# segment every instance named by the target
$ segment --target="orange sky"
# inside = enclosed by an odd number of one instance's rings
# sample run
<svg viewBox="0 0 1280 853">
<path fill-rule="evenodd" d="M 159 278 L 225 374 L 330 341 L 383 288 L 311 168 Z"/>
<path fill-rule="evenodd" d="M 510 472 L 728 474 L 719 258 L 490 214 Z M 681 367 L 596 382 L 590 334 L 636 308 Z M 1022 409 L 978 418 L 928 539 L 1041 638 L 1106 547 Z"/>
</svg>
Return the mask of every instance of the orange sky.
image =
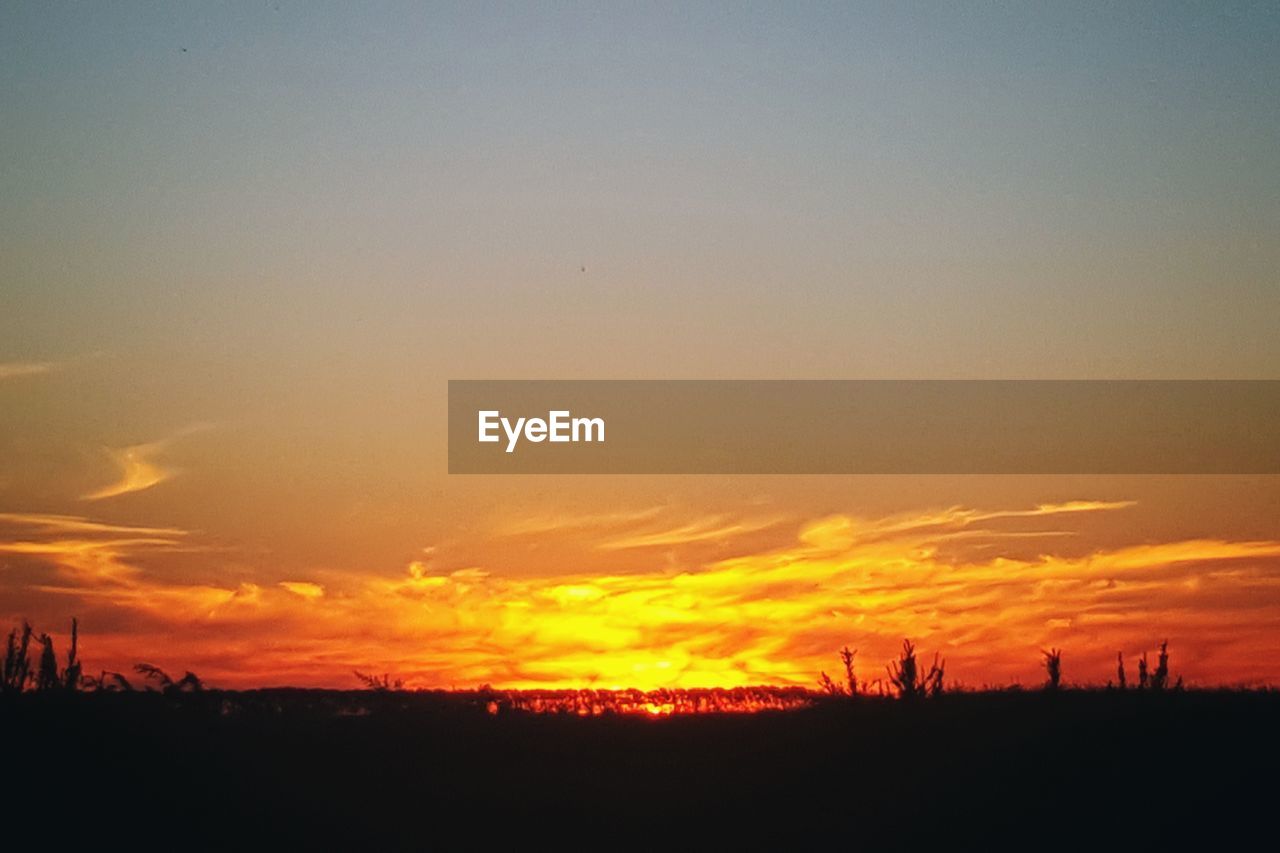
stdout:
<svg viewBox="0 0 1280 853">
<path fill-rule="evenodd" d="M 819 669 L 836 670 L 836 650 L 845 643 L 858 649 L 860 677 L 875 680 L 903 637 L 914 638 L 924 653 L 941 652 L 953 680 L 972 686 L 1037 681 L 1039 649 L 1063 646 L 1066 680 L 1101 684 L 1113 675 L 1117 650 L 1134 659 L 1168 637 L 1175 669 L 1193 683 L 1272 683 L 1280 669 L 1280 541 L 1185 539 L 1131 544 L 1061 556 L 1085 517 L 1132 512 L 1129 501 L 1081 501 L 994 509 L 948 508 L 873 518 L 833 515 L 790 524 L 768 516 L 672 519 L 660 510 L 521 519 L 493 535 L 520 538 L 590 537 L 602 552 L 663 547 L 770 533 L 767 544 L 695 567 L 600 574 L 580 571 L 520 578 L 473 567 L 442 569 L 431 547 L 393 573 L 327 572 L 275 582 L 177 582 L 166 578 L 166 557 L 204 550 L 201 535 L 180 529 L 98 523 L 86 517 L 13 513 L 0 516 L 5 562 L 22 577 L 21 600 L 46 629 L 50 618 L 80 614 L 86 668 L 126 670 L 140 658 L 176 670 L 191 668 L 220 687 L 278 684 L 353 686 L 352 668 L 393 673 L 413 686 L 731 686 L 762 683 L 813 685 Z"/>
<path fill-rule="evenodd" d="M 86 670 L 125 669 L 140 659 L 228 686 L 357 683 L 350 671 L 390 672 L 417 686 L 811 684 L 847 643 L 872 681 L 908 634 L 967 685 L 1038 682 L 1040 648 L 1061 646 L 1065 679 L 1103 684 L 1119 650 L 1132 658 L 1168 637 L 1175 671 L 1198 683 L 1280 683 L 1280 477 L 695 477 L 449 476 L 446 460 L 449 379 L 1275 379 L 1280 362 L 1280 121 L 1275 10 L 1186 4 L 1151 14 L 1107 8 L 880 4 L 572 8 L 266 4 L 223 14 L 99 4 L 0 4 L 0 531 L 0 622 L 64 634 L 79 616 Z"/>
</svg>

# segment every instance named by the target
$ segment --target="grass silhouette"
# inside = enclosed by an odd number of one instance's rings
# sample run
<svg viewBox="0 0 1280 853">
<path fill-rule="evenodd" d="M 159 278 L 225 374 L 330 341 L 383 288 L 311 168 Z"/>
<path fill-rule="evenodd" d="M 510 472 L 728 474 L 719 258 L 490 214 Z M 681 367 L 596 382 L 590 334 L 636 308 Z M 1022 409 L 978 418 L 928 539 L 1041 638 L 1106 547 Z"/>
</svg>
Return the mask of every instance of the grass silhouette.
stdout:
<svg viewBox="0 0 1280 853">
<path fill-rule="evenodd" d="M 16 628 L 8 635 L 4 662 L 2 687 L 5 694 L 19 693 L 26 688 L 29 675 L 29 649 L 32 630 L 30 624 L 24 623 L 20 633 Z"/>
<path fill-rule="evenodd" d="M 792 710 L 834 699 L 848 699 L 863 696 L 914 701 L 944 694 L 945 663 L 936 652 L 927 669 L 918 658 L 915 643 L 905 638 L 898 657 L 886 666 L 887 681 L 860 682 L 856 673 L 857 650 L 844 645 L 837 654 L 845 677 L 841 683 L 820 671 L 817 691 L 796 687 L 759 686 L 727 689 L 693 689 L 627 690 L 567 689 L 495 690 L 487 685 L 475 691 L 408 691 L 403 680 L 388 673 L 373 676 L 356 669 L 353 674 L 365 692 L 427 694 L 453 697 L 460 706 L 478 704 L 491 714 L 506 712 L 550 713 L 589 716 L 622 713 L 657 715 Z M 8 634 L 0 693 L 9 695 L 32 692 L 132 693 L 138 689 L 124 674 L 103 670 L 97 677 L 83 675 L 79 652 L 79 622 L 73 618 L 65 667 L 59 668 L 53 639 L 47 634 L 36 634 L 28 622 Z M 169 696 L 205 691 L 203 680 L 189 670 L 176 680 L 158 666 L 138 662 L 133 670 L 142 677 L 142 690 Z M 1170 683 L 1168 640 L 1159 643 L 1156 667 L 1151 671 L 1145 651 L 1138 660 L 1138 690 L 1144 692 L 1183 691 L 1181 675 Z M 1046 673 L 1045 690 L 1054 693 L 1062 691 L 1062 649 L 1041 650 L 1041 665 Z M 1127 686 L 1123 652 L 1117 652 L 1117 685 L 1122 692 Z M 35 638 L 39 651 L 33 654 L 31 639 Z M 974 692 L 953 686 L 949 692 Z"/>
<path fill-rule="evenodd" d="M 828 690 L 782 687 L 687 690 L 399 690 L 392 675 L 358 678 L 359 690 L 271 689 L 231 691 L 203 686 L 190 672 L 178 679 L 150 664 L 138 664 L 135 682 L 118 673 L 80 676 L 78 624 L 54 683 L 38 674 L 52 645 L 27 625 L 10 633 L 0 707 L 10 772 L 0 808 L 10 823 L 56 828 L 63 849 L 83 830 L 86 844 L 101 845 L 103 826 L 125 839 L 182 839 L 183 849 L 271 845 L 397 849 L 437 846 L 449 832 L 467 831 L 476 847 L 496 846 L 496 834 L 508 828 L 526 841 L 547 834 L 570 846 L 694 845 L 690 827 L 704 827 L 717 846 L 776 837 L 789 846 L 828 844 L 831 823 L 813 815 L 837 815 L 862 845 L 923 845 L 932 833 L 946 846 L 991 846 L 998 839 L 1034 844 L 1052 824 L 1055 843 L 1106 841 L 1142 849 L 1213 833 L 1219 847 L 1267 813 L 1270 791 L 1264 777 L 1280 758 L 1280 693 L 1268 690 L 1177 690 L 1165 641 L 1141 691 L 1065 685 L 1049 691 L 943 689 L 944 663 L 925 666 L 909 640 L 878 683 L 855 678 L 856 652 L 846 645 L 837 655 L 846 677 Z M 1178 821 L 1116 821 L 1113 801 L 1135 814 L 1178 814 Z M 1128 762 L 1135 741 L 1170 744 Z M 1055 660 L 1061 679 L 1061 649 L 1041 661 Z M 129 816 L 145 816 L 145 824 L 131 829 Z"/>
</svg>

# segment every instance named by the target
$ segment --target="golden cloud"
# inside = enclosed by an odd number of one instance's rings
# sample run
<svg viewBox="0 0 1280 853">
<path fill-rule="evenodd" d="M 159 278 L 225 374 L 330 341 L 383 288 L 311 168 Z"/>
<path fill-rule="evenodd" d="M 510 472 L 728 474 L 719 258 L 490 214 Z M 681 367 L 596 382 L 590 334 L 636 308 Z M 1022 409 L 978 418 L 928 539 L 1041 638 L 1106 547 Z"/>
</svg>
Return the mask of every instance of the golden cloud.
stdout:
<svg viewBox="0 0 1280 853">
<path fill-rule="evenodd" d="M 938 548 L 958 532 L 1012 518 L 1121 509 L 1127 503 L 1074 503 L 1026 510 L 980 511 L 961 508 L 876 519 L 837 515 L 812 520 L 770 548 L 686 570 L 604 575 L 581 571 L 537 578 L 510 577 L 476 567 L 437 573 L 426 560 L 414 561 L 398 578 L 349 573 L 263 583 L 177 584 L 132 565 L 131 558 L 148 549 L 177 547 L 181 535 L 161 528 L 125 528 L 65 517 L 51 527 L 31 516 L 24 536 L 0 544 L 0 551 L 25 554 L 49 567 L 46 578 L 23 589 L 22 596 L 65 596 L 67 615 L 89 606 L 121 627 L 95 636 L 92 618 L 83 619 L 85 655 L 112 669 L 144 657 L 196 670 L 214 683 L 241 686 L 281 683 L 347 685 L 353 668 L 394 672 L 413 686 L 733 686 L 764 683 L 810 685 L 845 643 L 859 650 L 861 677 L 873 683 L 904 636 L 947 658 L 949 677 L 972 685 L 1038 679 L 1038 649 L 1064 647 L 1067 680 L 1105 682 L 1119 650 L 1134 655 L 1170 638 L 1177 670 L 1202 683 L 1273 681 L 1280 672 L 1280 542 L 1200 539 L 1128 546 L 1073 556 L 1050 553 L 1019 559 Z"/>
<path fill-rule="evenodd" d="M 117 448 L 107 448 L 106 452 L 121 474 L 116 481 L 83 495 L 81 499 L 87 501 L 97 501 L 146 490 L 167 480 L 179 473 L 178 469 L 164 465 L 157 459 L 179 438 L 211 428 L 209 424 L 197 424 L 185 428 L 165 438 L 156 441 Z"/>
</svg>

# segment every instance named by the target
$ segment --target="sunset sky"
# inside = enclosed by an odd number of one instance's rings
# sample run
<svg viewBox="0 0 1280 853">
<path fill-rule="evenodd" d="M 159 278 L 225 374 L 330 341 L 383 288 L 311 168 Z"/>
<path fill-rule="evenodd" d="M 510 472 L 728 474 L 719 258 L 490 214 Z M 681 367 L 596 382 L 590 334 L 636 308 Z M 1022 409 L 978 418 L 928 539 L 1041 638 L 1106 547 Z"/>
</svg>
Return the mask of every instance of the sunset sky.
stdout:
<svg viewBox="0 0 1280 853">
<path fill-rule="evenodd" d="M 1038 682 L 1040 649 L 1063 647 L 1066 681 L 1105 683 L 1120 650 L 1133 658 L 1169 638 L 1174 670 L 1194 683 L 1280 683 L 1280 477 L 449 476 L 446 472 L 446 380 L 469 378 L 1280 378 L 1280 10 L 1264 3 L 746 5 L 672 4 L 610 10 L 581 5 L 236 4 L 6 4 L 0 12 L 0 621 L 64 634 L 78 616 L 86 671 L 125 670 L 141 659 L 227 687 L 287 684 L 357 687 L 352 669 L 398 675 L 414 686 L 700 686 L 775 683 L 813 686 L 844 644 L 858 649 L 860 674 L 874 680 L 905 636 L 948 659 L 948 677 L 970 685 Z"/>
</svg>

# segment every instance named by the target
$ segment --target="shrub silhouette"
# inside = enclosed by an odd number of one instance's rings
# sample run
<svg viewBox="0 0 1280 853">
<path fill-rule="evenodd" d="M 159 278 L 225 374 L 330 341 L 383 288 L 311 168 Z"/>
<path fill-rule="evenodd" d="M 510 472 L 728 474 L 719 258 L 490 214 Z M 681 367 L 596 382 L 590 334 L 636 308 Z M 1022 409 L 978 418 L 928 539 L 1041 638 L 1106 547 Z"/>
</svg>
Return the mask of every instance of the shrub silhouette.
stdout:
<svg viewBox="0 0 1280 853">
<path fill-rule="evenodd" d="M 20 693 L 25 687 L 29 674 L 29 662 L 28 653 L 32 631 L 31 626 L 24 622 L 21 633 L 16 628 L 8 635 L 3 673 L 3 693 Z"/>
<path fill-rule="evenodd" d="M 1153 691 L 1162 691 L 1167 687 L 1169 674 L 1168 665 L 1167 640 L 1161 642 L 1155 671 L 1151 679 L 1150 686 Z"/>
<path fill-rule="evenodd" d="M 1061 649 L 1052 648 L 1047 651 L 1042 650 L 1043 660 L 1042 664 L 1045 668 L 1047 677 L 1045 689 L 1051 691 L 1055 691 L 1059 689 L 1061 677 Z"/>
<path fill-rule="evenodd" d="M 856 697 L 858 692 L 858 686 L 854 666 L 854 660 L 858 650 L 851 650 L 846 646 L 841 650 L 840 657 L 845 670 L 847 690 L 850 697 Z"/>
<path fill-rule="evenodd" d="M 125 676 L 117 672 L 103 670 L 98 677 L 86 676 L 82 677 L 82 684 L 86 690 L 109 692 L 115 691 L 124 692 L 130 692 L 134 690 L 133 686 Z"/>
<path fill-rule="evenodd" d="M 842 688 L 831 679 L 825 671 L 822 671 L 818 681 L 821 691 L 827 695 L 837 697 L 845 695 Z"/>
<path fill-rule="evenodd" d="M 398 691 L 404 688 L 402 679 L 391 680 L 390 675 L 385 673 L 381 676 L 371 675 L 355 670 L 353 675 L 364 684 L 366 689 L 379 692 Z"/>
<path fill-rule="evenodd" d="M 39 640 L 41 647 L 40 660 L 36 678 L 36 690 L 43 692 L 55 689 L 61 684 L 58 672 L 57 661 L 52 638 L 47 634 L 41 634 Z"/>
<path fill-rule="evenodd" d="M 829 677 L 825 671 L 821 672 L 818 683 L 822 692 L 830 696 L 842 696 L 852 698 L 858 695 L 859 689 L 854 664 L 857 650 L 851 650 L 846 646 L 841 649 L 839 655 L 845 674 L 845 684 L 842 686 Z"/>
<path fill-rule="evenodd" d="M 31 672 L 30 647 L 34 632 L 29 623 L 24 623 L 20 633 L 17 629 L 10 632 L 7 639 L 3 671 L 2 693 L 18 693 L 30 686 L 42 692 L 64 689 L 73 691 L 79 689 L 82 683 L 81 666 L 78 660 L 78 621 L 73 618 L 70 645 L 65 669 L 59 672 L 53 638 L 47 633 L 40 634 L 37 639 L 40 649 L 38 664 L 35 672 Z"/>
<path fill-rule="evenodd" d="M 940 662 L 936 653 L 933 662 L 928 671 L 922 674 L 915 653 L 915 648 L 911 640 L 904 640 L 899 659 L 887 667 L 890 681 L 901 699 L 912 700 L 928 696 L 936 696 L 942 694 L 945 661 Z"/>
<path fill-rule="evenodd" d="M 135 671 L 144 676 L 144 679 L 150 681 L 154 680 L 160 687 L 160 691 L 166 695 L 171 695 L 183 692 L 199 692 L 203 690 L 203 684 L 199 677 L 189 671 L 185 672 L 184 676 L 176 681 L 158 667 L 145 663 L 135 664 Z"/>
<path fill-rule="evenodd" d="M 1126 676 L 1124 664 L 1123 653 L 1118 651 L 1117 656 L 1117 667 L 1118 687 L 1121 691 L 1126 689 Z"/>
<path fill-rule="evenodd" d="M 69 651 L 68 650 L 67 664 L 62 676 L 61 685 L 66 691 L 74 691 L 80 688 L 82 681 L 82 668 L 77 656 L 78 652 L 78 620 L 73 617 Z"/>
</svg>

